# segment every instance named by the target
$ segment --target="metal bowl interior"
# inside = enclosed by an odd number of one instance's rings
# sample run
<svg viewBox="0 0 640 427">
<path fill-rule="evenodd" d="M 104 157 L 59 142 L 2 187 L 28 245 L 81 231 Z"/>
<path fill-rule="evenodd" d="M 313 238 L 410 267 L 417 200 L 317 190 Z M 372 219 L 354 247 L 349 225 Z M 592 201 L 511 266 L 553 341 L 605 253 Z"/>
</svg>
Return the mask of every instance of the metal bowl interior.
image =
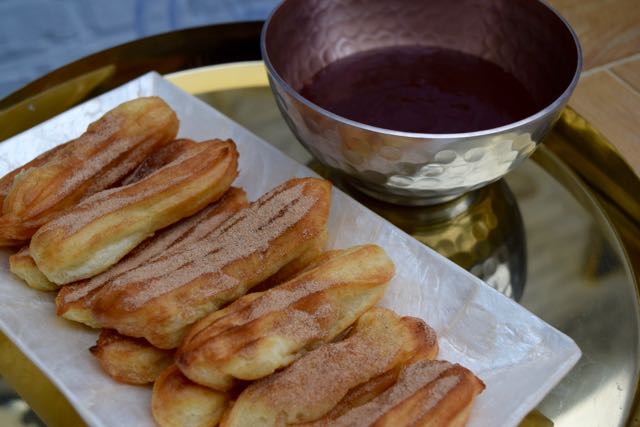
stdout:
<svg viewBox="0 0 640 427">
<path fill-rule="evenodd" d="M 532 153 L 556 120 L 577 82 L 581 66 L 581 53 L 577 38 L 566 22 L 551 8 L 537 0 L 399 0 L 391 2 L 384 0 L 286 0 L 272 13 L 262 31 L 262 51 L 276 100 L 289 127 L 306 148 L 322 163 L 348 177 L 353 184 L 368 194 L 387 201 L 405 204 L 431 204 L 450 199 L 500 178 L 518 165 Z M 476 56 L 494 63 L 513 75 L 543 107 L 533 115 L 501 127 L 462 133 L 437 134 L 415 133 L 380 128 L 350 120 L 323 109 L 297 93 L 321 69 L 340 58 L 371 49 L 416 45 L 452 49 Z"/>
<path fill-rule="evenodd" d="M 564 94 L 576 81 L 581 67 L 580 48 L 576 36 L 563 18 L 547 5 L 537 0 L 403 0 L 385 0 L 286 0 L 277 8 L 267 22 L 263 34 L 263 54 L 270 70 L 296 93 L 320 70 L 334 61 L 359 52 L 384 47 L 417 45 L 452 49 L 480 57 L 496 64 L 516 77 L 541 105 L 550 106 Z"/>
</svg>

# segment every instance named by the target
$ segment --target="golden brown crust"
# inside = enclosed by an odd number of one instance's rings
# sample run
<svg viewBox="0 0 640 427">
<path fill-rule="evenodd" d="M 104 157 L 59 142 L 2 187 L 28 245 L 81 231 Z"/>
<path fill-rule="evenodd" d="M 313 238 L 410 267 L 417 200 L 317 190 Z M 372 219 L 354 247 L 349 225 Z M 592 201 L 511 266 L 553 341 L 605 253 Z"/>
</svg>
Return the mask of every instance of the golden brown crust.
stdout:
<svg viewBox="0 0 640 427">
<path fill-rule="evenodd" d="M 343 415 L 353 408 L 360 406 L 370 401 L 395 384 L 402 367 L 398 366 L 368 381 L 353 388 L 326 414 L 321 418 L 324 420 L 330 420 L 335 419 Z"/>
<path fill-rule="evenodd" d="M 311 242 L 307 250 L 298 257 L 294 259 L 284 266 L 273 275 L 252 288 L 252 292 L 262 292 L 289 280 L 308 268 L 312 264 L 322 257 L 323 251 L 326 243 L 327 235 L 326 231 Z"/>
<path fill-rule="evenodd" d="M 32 168 L 36 168 L 44 164 L 57 155 L 57 153 L 65 147 L 70 142 L 67 142 L 52 148 L 41 154 L 32 160 L 8 173 L 1 178 L 0 179 L 0 211 L 1 213 L 4 200 L 12 187 L 15 176 L 25 170 Z"/>
<path fill-rule="evenodd" d="M 178 117 L 164 101 L 156 97 L 148 97 L 123 103 L 89 126 L 84 134 L 60 148 L 51 150 L 42 157 L 3 178 L 3 188 L 11 180 L 11 185 L 4 198 L 0 226 L 0 246 L 15 245 L 29 239 L 39 227 L 56 217 L 63 211 L 89 196 L 112 186 L 124 178 L 150 154 L 173 140 L 178 130 Z"/>
<path fill-rule="evenodd" d="M 57 315 L 98 328 L 97 321 L 93 318 L 92 307 L 96 295 L 102 287 L 126 273 L 151 261 L 155 258 L 162 256 L 168 251 L 181 246 L 185 247 L 209 234 L 235 213 L 248 206 L 245 192 L 240 189 L 231 187 L 221 199 L 211 204 L 192 216 L 184 219 L 162 230 L 139 245 L 117 264 L 107 271 L 92 278 L 67 285 L 61 288 L 55 300 Z"/>
<path fill-rule="evenodd" d="M 305 352 L 333 339 L 352 324 L 361 314 L 378 302 L 394 272 L 394 265 L 381 248 L 374 245 L 365 245 L 341 251 L 324 263 L 297 276 L 288 282 L 262 293 L 250 294 L 238 300 L 227 307 L 204 318 L 194 326 L 185 338 L 176 355 L 176 363 L 185 375 L 198 383 L 225 391 L 233 384 L 234 379 L 253 380 L 267 376 L 279 368 L 288 366 Z"/>
<path fill-rule="evenodd" d="M 306 267 L 299 272 L 302 273 L 311 270 L 328 261 L 339 256 L 343 255 L 348 249 L 332 249 L 334 250 L 329 250 L 321 253 L 316 257 L 312 259 Z"/>
<path fill-rule="evenodd" d="M 412 426 L 429 427 L 456 427 L 465 425 L 471 407 L 475 398 L 485 387 L 481 380 L 467 369 L 459 365 L 441 361 L 419 360 L 403 367 L 395 384 L 367 402 L 354 407 L 334 418 L 326 417 L 311 423 L 303 424 L 308 427 L 357 427 L 361 426 L 390 427 L 408 427 Z"/>
<path fill-rule="evenodd" d="M 276 272 L 284 265 L 304 253 L 317 237 L 325 232 L 329 210 L 331 185 L 326 181 L 313 178 L 303 178 L 287 181 L 246 208 L 238 212 L 209 234 L 185 247 L 174 248 L 143 266 L 129 271 L 98 291 L 92 306 L 93 317 L 103 327 L 110 327 L 125 335 L 143 337 L 159 348 L 175 348 L 190 325 L 222 305 L 243 295 L 253 286 Z"/>
<path fill-rule="evenodd" d="M 213 427 L 217 425 L 228 404 L 228 396 L 224 393 L 211 390 L 194 383 L 185 377 L 175 366 L 171 365 L 160 375 L 154 384 L 151 403 L 151 411 L 154 419 L 160 427 Z"/>
<path fill-rule="evenodd" d="M 351 389 L 329 413 L 324 416 L 330 419 L 336 418 L 345 413 L 352 408 L 359 406 L 368 402 L 395 384 L 403 366 L 397 364 L 394 368 L 374 378 Z M 439 347 L 436 333 L 420 319 L 408 316 L 401 319 L 403 325 L 413 338 L 410 340 L 412 350 L 410 354 L 402 363 L 406 364 L 412 363 L 423 360 L 434 360 L 439 351 Z"/>
<path fill-rule="evenodd" d="M 373 426 L 378 427 L 410 427 L 414 426 L 423 427 L 452 427 L 463 426 L 466 422 L 470 408 L 475 398 L 485 387 L 481 381 L 467 369 L 459 365 L 453 365 L 435 380 L 421 388 L 412 395 L 402 401 L 384 414 Z M 408 371 L 404 375 L 412 375 Z M 435 362 L 423 362 L 426 364 Z"/>
<path fill-rule="evenodd" d="M 399 367 L 426 347 L 438 347 L 435 332 L 419 319 L 408 317 L 401 318 L 390 310 L 383 308 L 371 308 L 359 318 L 349 336 L 341 341 L 324 345 L 308 353 L 285 369 L 248 386 L 239 397 L 222 425 L 226 427 L 235 427 L 261 425 L 265 427 L 313 421 L 325 415 L 345 397 L 350 390 Z"/>
<path fill-rule="evenodd" d="M 182 138 L 173 141 L 169 144 L 156 151 L 143 160 L 137 167 L 116 186 L 118 187 L 132 184 L 139 181 L 179 158 L 179 157 L 195 143 L 191 139 Z"/>
<path fill-rule="evenodd" d="M 63 284 L 93 276 L 107 269 L 154 232 L 196 212 L 223 195 L 237 175 L 237 152 L 233 141 L 212 140 L 200 143 L 184 144 L 180 154 L 175 160 L 133 184 L 103 191 L 93 195 L 43 226 L 33 236 L 30 246 L 31 253 L 40 270 L 54 283 Z"/>
<path fill-rule="evenodd" d="M 9 266 L 11 272 L 26 282 L 29 287 L 43 291 L 49 291 L 58 289 L 57 285 L 49 281 L 46 277 L 38 268 L 30 254 L 28 246 L 25 246 L 16 253 L 9 257 Z"/>
<path fill-rule="evenodd" d="M 143 384 L 152 383 L 168 366 L 173 364 L 173 351 L 155 348 L 144 339 L 127 337 L 119 334 L 115 331 L 103 328 L 95 346 L 91 347 L 90 351 L 98 360 L 105 372 L 117 381 L 130 384 Z"/>
</svg>

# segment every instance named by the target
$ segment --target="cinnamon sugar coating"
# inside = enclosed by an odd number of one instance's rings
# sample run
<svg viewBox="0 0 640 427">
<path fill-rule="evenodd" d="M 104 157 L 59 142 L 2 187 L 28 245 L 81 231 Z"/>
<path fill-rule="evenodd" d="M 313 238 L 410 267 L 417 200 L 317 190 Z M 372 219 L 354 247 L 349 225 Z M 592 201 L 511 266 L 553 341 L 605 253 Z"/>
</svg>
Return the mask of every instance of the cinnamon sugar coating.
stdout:
<svg viewBox="0 0 640 427">
<path fill-rule="evenodd" d="M 128 175 L 122 179 L 123 180 L 113 187 L 126 186 L 137 182 L 174 161 L 184 154 L 185 150 L 188 150 L 195 142 L 185 138 L 175 140 L 149 155 Z"/>
<path fill-rule="evenodd" d="M 91 299 L 91 318 L 95 326 L 114 328 L 124 335 L 145 338 L 159 348 L 176 348 L 190 325 L 228 302 L 236 299 L 314 245 L 317 238 L 325 235 L 328 217 L 331 185 L 326 181 L 313 178 L 289 180 L 247 207 L 237 212 L 212 231 L 186 244 L 172 247 L 159 256 L 110 280 L 101 287 Z"/>
<path fill-rule="evenodd" d="M 121 104 L 87 127 L 86 132 L 76 139 L 46 152 L 32 161 L 6 175 L 0 181 L 0 199 L 2 203 L 2 213 L 0 217 L 0 246 L 10 246 L 25 243 L 39 227 L 55 218 L 63 211 L 89 196 L 116 184 L 129 174 L 149 155 L 172 141 L 178 132 L 178 119 L 172 109 L 159 97 L 140 98 Z"/>
<path fill-rule="evenodd" d="M 176 363 L 185 375 L 194 381 L 215 389 L 226 390 L 233 385 L 234 379 L 251 380 L 262 378 L 298 359 L 303 353 L 333 339 L 345 330 L 363 313 L 378 302 L 394 272 L 394 265 L 381 248 L 373 244 L 332 252 L 332 257 L 281 285 L 264 292 L 250 294 L 236 301 L 227 307 L 211 314 L 200 321 L 189 331 L 176 355 Z"/>
<path fill-rule="evenodd" d="M 241 189 L 232 187 L 221 198 L 190 217 L 184 219 L 162 230 L 139 245 L 124 258 L 110 269 L 94 277 L 67 285 L 61 288 L 56 298 L 57 315 L 98 328 L 98 322 L 93 318 L 92 307 L 98 292 L 106 285 L 128 272 L 164 255 L 169 250 L 187 246 L 205 237 L 211 233 L 235 213 L 249 205 L 247 201 L 245 192 Z"/>
<path fill-rule="evenodd" d="M 359 318 L 349 336 L 338 342 L 326 344 L 308 353 L 285 369 L 250 385 L 239 395 L 222 427 L 234 427 L 260 425 L 267 427 L 313 421 L 325 415 L 341 401 L 350 390 L 399 367 L 414 357 L 434 357 L 437 352 L 437 342 L 435 332 L 419 319 L 410 317 L 401 318 L 390 310 L 383 308 L 371 308 Z"/>
<path fill-rule="evenodd" d="M 191 142 L 182 146 L 179 154 L 173 161 L 132 184 L 102 191 L 87 198 L 40 228 L 33 237 L 30 244 L 31 254 L 42 273 L 51 281 L 58 284 L 64 284 L 93 276 L 106 270 L 154 232 L 198 211 L 211 202 L 219 199 L 230 186 L 237 174 L 237 152 L 233 141 L 210 140 L 200 143 Z"/>
<path fill-rule="evenodd" d="M 460 427 L 466 424 L 473 401 L 485 386 L 471 371 L 459 365 L 443 361 L 421 360 L 403 366 L 395 383 L 370 400 L 353 407 L 336 417 L 325 417 L 312 423 L 302 424 L 306 427 L 384 427 L 408 427 L 412 426 L 427 427 Z"/>
<path fill-rule="evenodd" d="M 60 287 L 48 279 L 38 268 L 29 251 L 29 246 L 25 246 L 9 258 L 10 271 L 26 282 L 28 286 L 43 291 L 56 290 Z M 158 169 L 164 166 L 177 158 L 184 147 L 194 143 L 190 140 L 182 139 L 171 142 L 145 159 L 129 176 L 125 177 L 119 185 L 127 185 L 136 182 Z M 54 151 L 63 146 L 58 146 L 42 155 L 22 168 L 17 169 L 16 172 L 27 167 L 36 166 L 52 156 Z M 9 182 L 6 178 L 12 176 L 9 174 L 0 180 L 0 199 L 6 187 L 6 183 Z M 135 248 L 134 252 L 150 240 L 156 238 L 154 236 Z"/>
<path fill-rule="evenodd" d="M 324 248 L 326 244 L 327 235 L 326 231 L 314 239 L 305 252 L 285 265 L 274 274 L 251 289 L 254 292 L 261 292 L 283 283 L 289 280 L 316 263 L 320 259 L 324 256 Z"/>
<path fill-rule="evenodd" d="M 0 179 L 0 211 L 1 213 L 4 201 L 10 190 L 13 185 L 13 181 L 16 175 L 20 174 L 21 172 L 31 168 L 36 168 L 46 163 L 51 159 L 59 155 L 58 152 L 66 147 L 71 141 L 64 143 L 56 146 L 46 151 L 30 161 L 6 174 Z"/>
</svg>

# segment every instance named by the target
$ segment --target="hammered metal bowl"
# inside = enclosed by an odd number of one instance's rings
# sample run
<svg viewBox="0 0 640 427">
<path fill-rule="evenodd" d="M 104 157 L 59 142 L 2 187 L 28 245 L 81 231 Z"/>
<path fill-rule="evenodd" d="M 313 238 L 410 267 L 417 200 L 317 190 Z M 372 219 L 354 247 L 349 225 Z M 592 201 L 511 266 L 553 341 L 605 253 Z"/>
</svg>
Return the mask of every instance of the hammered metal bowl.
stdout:
<svg viewBox="0 0 640 427">
<path fill-rule="evenodd" d="M 261 44 L 272 90 L 285 120 L 300 142 L 323 164 L 347 177 L 350 183 L 369 195 L 390 202 L 413 205 L 440 203 L 495 181 L 516 167 L 532 153 L 558 117 L 578 81 L 582 60 L 578 39 L 565 20 L 546 4 L 535 0 L 286 0 L 271 15 L 263 28 Z M 298 92 L 313 75 L 329 63 L 346 56 L 370 49 L 405 45 L 418 45 L 453 49 L 478 56 L 497 64 L 512 74 L 546 107 L 530 117 L 498 128 L 474 132 L 450 134 L 432 134 L 401 132 L 367 125 L 338 116 L 306 100 Z"/>
</svg>

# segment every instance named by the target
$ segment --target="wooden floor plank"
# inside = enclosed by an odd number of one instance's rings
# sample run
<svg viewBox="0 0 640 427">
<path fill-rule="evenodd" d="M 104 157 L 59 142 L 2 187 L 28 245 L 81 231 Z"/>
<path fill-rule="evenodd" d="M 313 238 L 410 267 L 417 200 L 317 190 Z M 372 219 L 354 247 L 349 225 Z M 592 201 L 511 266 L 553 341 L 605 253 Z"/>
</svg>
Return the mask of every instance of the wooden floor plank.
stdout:
<svg viewBox="0 0 640 427">
<path fill-rule="evenodd" d="M 613 72 L 631 86 L 637 91 L 640 92 L 640 59 L 636 59 L 636 60 L 619 65 L 612 68 Z M 640 111 L 636 111 L 638 119 L 640 121 Z M 640 3 L 639 1 L 638 7 L 640 7 Z"/>
<path fill-rule="evenodd" d="M 607 138 L 619 151 L 639 176 L 640 174 L 640 93 L 635 91 L 626 83 L 609 71 L 601 71 L 582 78 L 576 90 L 569 103 L 574 109 L 586 119 Z"/>
<path fill-rule="evenodd" d="M 569 22 L 577 33 L 583 47 L 584 59 L 584 69 L 587 70 L 640 52 L 640 0 L 549 0 L 550 4 L 558 10 Z"/>
</svg>

